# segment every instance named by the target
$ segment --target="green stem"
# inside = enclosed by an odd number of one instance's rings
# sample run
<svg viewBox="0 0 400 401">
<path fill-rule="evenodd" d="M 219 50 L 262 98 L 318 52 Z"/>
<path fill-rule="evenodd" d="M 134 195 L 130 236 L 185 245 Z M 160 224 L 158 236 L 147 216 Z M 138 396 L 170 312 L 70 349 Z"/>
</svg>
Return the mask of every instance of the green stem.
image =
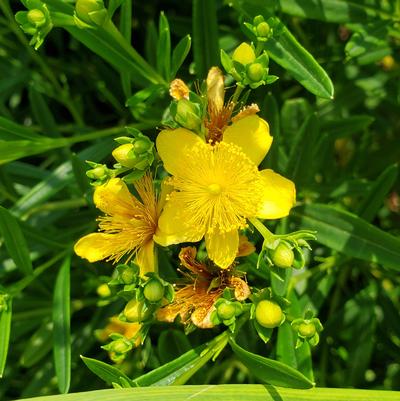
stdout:
<svg viewBox="0 0 400 401">
<path fill-rule="evenodd" d="M 238 102 L 238 99 L 240 95 L 243 90 L 243 87 L 238 85 L 237 85 L 231 101 L 234 105 Z"/>
<path fill-rule="evenodd" d="M 264 49 L 264 42 L 262 42 L 258 41 L 256 47 L 255 52 L 257 58 L 260 54 L 261 54 Z"/>
<path fill-rule="evenodd" d="M 273 242 L 276 236 L 269 230 L 256 218 L 251 218 L 249 220 L 261 235 L 262 235 L 266 242 L 271 243 L 269 242 Z"/>
</svg>

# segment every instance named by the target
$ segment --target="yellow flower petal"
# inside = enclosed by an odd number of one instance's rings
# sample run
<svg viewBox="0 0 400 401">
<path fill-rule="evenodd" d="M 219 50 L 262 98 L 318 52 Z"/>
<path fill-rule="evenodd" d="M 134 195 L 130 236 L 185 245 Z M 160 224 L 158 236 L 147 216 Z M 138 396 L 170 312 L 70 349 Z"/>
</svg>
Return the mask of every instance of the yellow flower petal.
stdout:
<svg viewBox="0 0 400 401">
<path fill-rule="evenodd" d="M 185 169 L 184 160 L 190 155 L 190 149 L 200 143 L 204 143 L 201 138 L 189 130 L 183 128 L 179 128 L 174 130 L 162 130 L 157 137 L 156 144 L 158 153 L 164 164 L 165 169 L 172 175 L 178 175 Z"/>
<path fill-rule="evenodd" d="M 266 121 L 256 115 L 250 115 L 235 122 L 224 131 L 223 136 L 223 141 L 227 143 L 232 143 L 237 145 L 242 148 L 243 152 L 257 165 L 259 165 L 267 153 L 271 145 L 273 139 L 269 132 L 269 127 Z"/>
<path fill-rule="evenodd" d="M 135 213 L 138 202 L 132 195 L 123 180 L 117 178 L 113 178 L 106 183 L 106 184 L 96 187 L 93 198 L 96 207 L 105 213 L 111 215 L 126 215 L 130 216 Z"/>
<path fill-rule="evenodd" d="M 93 233 L 90 234 L 85 236 L 78 240 L 78 241 L 74 246 L 74 250 L 77 255 L 88 260 L 90 263 L 95 262 L 104 259 L 110 255 L 109 249 L 112 242 L 113 234 Z"/>
<path fill-rule="evenodd" d="M 275 219 L 284 217 L 288 215 L 290 210 L 295 203 L 296 193 L 294 183 L 288 179 L 268 169 L 260 171 L 264 184 L 264 193 L 261 207 L 257 215 L 257 217 L 265 219 Z"/>
<path fill-rule="evenodd" d="M 224 78 L 222 72 L 218 67 L 212 67 L 209 71 L 207 77 L 207 96 L 209 105 L 211 105 L 213 109 L 217 111 L 221 111 L 223 107 L 224 103 L 224 93 L 225 95 Z"/>
<path fill-rule="evenodd" d="M 153 240 L 150 240 L 139 249 L 136 256 L 135 263 L 139 266 L 140 270 L 140 275 L 143 276 L 147 273 L 154 272 L 155 268 L 154 251 L 154 244 Z"/>
<path fill-rule="evenodd" d="M 223 233 L 216 231 L 210 233 L 206 233 L 205 237 L 207 252 L 210 259 L 217 265 L 223 269 L 228 268 L 234 261 L 238 251 L 239 241 L 239 237 L 238 230 L 233 230 L 229 232 Z"/>
<path fill-rule="evenodd" d="M 167 246 L 184 242 L 197 242 L 201 240 L 204 235 L 204 230 L 196 227 L 191 227 L 187 225 L 181 215 L 182 207 L 181 203 L 172 199 L 166 202 L 166 204 L 163 211 L 160 216 L 158 222 L 158 227 L 154 237 L 154 241 L 163 246 Z"/>
</svg>

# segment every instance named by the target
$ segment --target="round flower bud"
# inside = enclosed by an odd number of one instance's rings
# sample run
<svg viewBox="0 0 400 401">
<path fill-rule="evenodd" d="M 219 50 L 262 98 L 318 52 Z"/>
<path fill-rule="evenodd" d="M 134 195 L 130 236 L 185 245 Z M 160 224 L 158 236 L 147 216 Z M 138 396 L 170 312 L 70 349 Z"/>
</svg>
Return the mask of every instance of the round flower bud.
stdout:
<svg viewBox="0 0 400 401">
<path fill-rule="evenodd" d="M 139 155 L 149 151 L 149 150 L 151 146 L 151 141 L 146 137 L 143 139 L 139 139 L 134 142 L 133 146 L 135 154 L 137 154 Z"/>
<path fill-rule="evenodd" d="M 294 254 L 291 248 L 285 243 L 284 242 L 280 242 L 276 249 L 272 251 L 271 259 L 275 266 L 282 268 L 289 268 L 293 265 L 294 259 Z"/>
<path fill-rule="evenodd" d="M 87 171 L 86 174 L 89 178 L 94 179 L 100 179 L 104 178 L 107 174 L 107 169 L 103 166 L 99 166 Z"/>
<path fill-rule="evenodd" d="M 118 354 L 123 354 L 131 350 L 132 349 L 132 345 L 127 341 L 121 338 L 113 342 L 112 347 L 112 351 L 113 351 Z"/>
<path fill-rule="evenodd" d="M 253 21 L 253 25 L 255 25 L 256 26 L 265 21 L 263 16 L 261 15 L 256 15 L 258 16 L 254 17 Z"/>
<path fill-rule="evenodd" d="M 260 63 L 254 63 L 250 65 L 249 65 L 247 69 L 247 75 L 250 80 L 254 82 L 258 82 L 262 79 L 264 75 L 265 69 Z"/>
<path fill-rule="evenodd" d="M 224 320 L 228 320 L 235 316 L 236 308 L 234 303 L 227 301 L 223 303 L 222 303 L 218 306 L 217 311 L 219 317 Z"/>
<path fill-rule="evenodd" d="M 122 280 L 124 284 L 128 285 L 133 283 L 135 278 L 137 274 L 135 270 L 129 267 L 125 269 L 124 269 L 120 275 L 120 277 Z"/>
<path fill-rule="evenodd" d="M 130 322 L 140 322 L 145 321 L 149 314 L 148 308 L 147 310 L 143 302 L 140 302 L 135 299 L 132 299 L 132 300 L 128 302 L 124 309 L 123 313 L 126 319 Z"/>
<path fill-rule="evenodd" d="M 260 37 L 268 37 L 268 35 L 270 31 L 270 27 L 268 23 L 264 21 L 260 23 L 259 23 L 256 28 L 257 34 Z"/>
<path fill-rule="evenodd" d="M 29 22 L 37 27 L 39 27 L 45 24 L 46 20 L 46 16 L 45 15 L 41 10 L 37 9 L 33 9 L 27 12 L 27 18 Z"/>
<path fill-rule="evenodd" d="M 110 296 L 111 295 L 111 291 L 109 286 L 107 285 L 109 284 L 103 283 L 105 284 L 101 284 L 98 288 L 97 286 L 97 294 L 102 298 L 106 298 Z"/>
<path fill-rule="evenodd" d="M 266 328 L 271 328 L 278 327 L 281 322 L 283 317 L 283 313 L 281 307 L 276 303 L 272 301 L 268 300 L 261 300 L 257 305 L 255 311 L 255 317 L 258 323 L 262 326 Z"/>
<path fill-rule="evenodd" d="M 93 22 L 89 14 L 90 13 L 102 10 L 104 9 L 104 4 L 102 0 L 77 0 L 75 5 L 75 9 L 77 17 L 88 24 L 93 24 Z"/>
<path fill-rule="evenodd" d="M 250 45 L 246 43 L 243 43 L 237 47 L 234 52 L 232 56 L 232 59 L 242 64 L 242 65 L 246 65 L 251 63 L 254 62 L 255 58 L 256 58 L 255 53 L 253 49 Z"/>
<path fill-rule="evenodd" d="M 314 324 L 312 323 L 303 323 L 299 325 L 298 330 L 299 334 L 304 337 L 309 338 L 314 336 L 316 332 L 316 328 Z"/>
<path fill-rule="evenodd" d="M 150 302 L 156 302 L 160 301 L 163 297 L 164 295 L 164 287 L 160 281 L 156 279 L 150 279 L 145 285 L 143 293 L 145 298 Z"/>
<path fill-rule="evenodd" d="M 200 125 L 201 121 L 197 114 L 197 109 L 195 105 L 187 99 L 183 98 L 178 101 L 177 104 L 175 119 L 179 124 L 188 129 L 194 130 Z"/>
<path fill-rule="evenodd" d="M 134 145 L 132 143 L 128 143 L 119 146 L 115 149 L 112 151 L 112 155 L 118 163 L 120 163 L 122 166 L 130 168 L 134 168 L 137 161 L 134 152 L 130 152 L 134 149 Z"/>
</svg>

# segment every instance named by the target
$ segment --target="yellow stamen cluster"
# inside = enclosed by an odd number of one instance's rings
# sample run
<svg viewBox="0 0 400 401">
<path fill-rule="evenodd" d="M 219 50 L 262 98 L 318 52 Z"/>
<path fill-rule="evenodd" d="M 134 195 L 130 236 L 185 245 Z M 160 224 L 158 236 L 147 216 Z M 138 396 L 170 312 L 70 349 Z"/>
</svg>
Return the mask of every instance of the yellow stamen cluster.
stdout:
<svg viewBox="0 0 400 401">
<path fill-rule="evenodd" d="M 182 220 L 190 227 L 209 233 L 217 230 L 222 233 L 246 227 L 246 218 L 256 216 L 262 191 L 262 183 L 259 172 L 256 166 L 243 152 L 237 145 L 221 142 L 213 146 L 209 144 L 199 144 L 192 148 L 185 158 L 185 164 L 182 168 L 180 174 L 171 178 L 169 182 L 175 190 L 170 196 L 179 202 L 182 206 Z"/>
</svg>

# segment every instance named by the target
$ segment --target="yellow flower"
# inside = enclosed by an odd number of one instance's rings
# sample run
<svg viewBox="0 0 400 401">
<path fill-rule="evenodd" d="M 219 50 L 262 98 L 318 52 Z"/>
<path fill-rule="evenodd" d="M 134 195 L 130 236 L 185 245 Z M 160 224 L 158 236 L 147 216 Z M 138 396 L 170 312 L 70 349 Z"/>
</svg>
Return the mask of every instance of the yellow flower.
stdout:
<svg viewBox="0 0 400 401">
<path fill-rule="evenodd" d="M 223 140 L 213 145 L 206 143 L 198 136 L 189 130 L 181 128 L 161 131 L 157 138 L 157 149 L 166 169 L 172 176 L 168 183 L 173 187 L 159 220 L 155 241 L 164 246 L 185 242 L 198 242 L 204 237 L 209 258 L 221 268 L 228 268 L 233 262 L 236 256 L 239 244 L 239 230 L 245 228 L 249 218 L 275 219 L 286 216 L 295 202 L 295 187 L 291 181 L 270 170 L 258 171 L 257 166 L 264 158 L 272 143 L 268 123 L 256 115 L 250 115 L 236 121 L 223 131 Z"/>
<path fill-rule="evenodd" d="M 101 330 L 97 330 L 96 333 L 97 338 L 102 342 L 106 342 L 109 338 L 112 333 L 118 333 L 123 335 L 127 340 L 131 339 L 135 337 L 135 346 L 138 346 L 140 344 L 141 340 L 140 336 L 138 336 L 138 332 L 139 332 L 142 326 L 138 323 L 134 323 L 124 322 L 119 320 L 118 316 L 114 316 L 109 319 L 109 324 Z"/>
<path fill-rule="evenodd" d="M 118 262 L 124 255 L 128 255 L 128 261 L 134 256 L 142 275 L 148 272 L 154 271 L 155 265 L 153 236 L 156 230 L 157 222 L 162 205 L 157 200 L 154 189 L 151 175 L 147 174 L 144 177 L 134 183 L 135 188 L 140 197 L 140 200 L 132 195 L 123 180 L 118 178 L 113 178 L 103 185 L 96 187 L 94 195 L 94 204 L 106 215 L 98 218 L 100 232 L 87 235 L 80 239 L 74 246 L 75 253 L 81 257 L 93 262 L 105 259 Z"/>
</svg>

